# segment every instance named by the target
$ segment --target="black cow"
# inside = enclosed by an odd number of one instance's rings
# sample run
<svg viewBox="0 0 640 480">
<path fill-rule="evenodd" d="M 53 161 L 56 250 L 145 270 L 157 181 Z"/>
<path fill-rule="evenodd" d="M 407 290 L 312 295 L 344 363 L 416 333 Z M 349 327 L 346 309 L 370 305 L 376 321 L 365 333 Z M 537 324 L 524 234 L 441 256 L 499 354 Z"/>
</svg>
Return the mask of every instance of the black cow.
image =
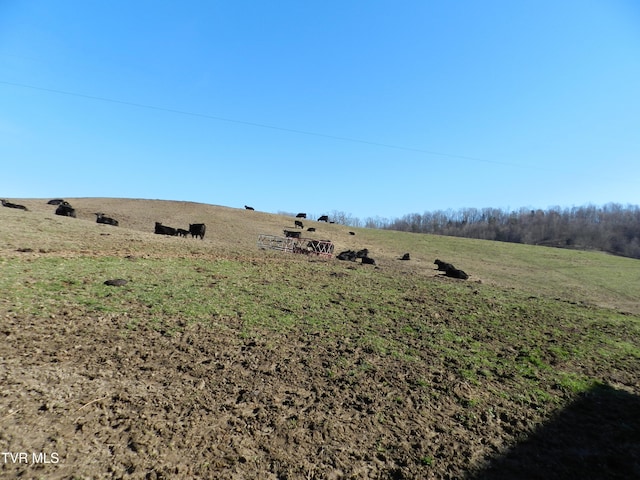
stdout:
<svg viewBox="0 0 640 480">
<path fill-rule="evenodd" d="M 62 199 L 52 199 L 47 202 L 48 205 L 59 205 L 65 201 Z"/>
<path fill-rule="evenodd" d="M 315 232 L 316 230 L 316 228 L 314 227 L 311 227 L 307 228 L 307 231 L 311 232 Z"/>
<path fill-rule="evenodd" d="M 401 260 L 407 261 L 410 260 L 410 255 L 409 253 L 405 253 L 400 259 Z"/>
<path fill-rule="evenodd" d="M 285 237 L 292 238 L 299 238 L 301 237 L 301 233 L 302 232 L 298 231 L 285 230 L 287 229 L 283 230 Z"/>
<path fill-rule="evenodd" d="M 177 235 L 177 231 L 175 228 L 167 226 L 162 225 L 160 222 L 155 222 L 155 231 L 154 229 L 155 234 L 167 235 L 171 236 L 175 236 Z"/>
<path fill-rule="evenodd" d="M 189 231 L 184 229 L 178 228 L 177 231 L 177 235 L 183 237 L 188 237 L 186 236 L 190 233 Z"/>
<path fill-rule="evenodd" d="M 94 213 L 97 217 L 96 222 L 102 224 L 106 224 L 110 225 L 117 226 L 119 225 L 118 221 L 112 218 L 104 216 L 104 214 L 102 213 Z"/>
<path fill-rule="evenodd" d="M 469 278 L 469 275 L 463 271 L 452 266 L 445 271 L 445 276 L 460 279 L 465 280 Z"/>
<path fill-rule="evenodd" d="M 55 212 L 56 215 L 72 217 L 72 218 L 76 218 L 76 212 L 74 208 L 66 201 L 62 201 L 58 206 Z"/>
<path fill-rule="evenodd" d="M 350 234 L 348 235 L 356 235 L 356 233 L 352 231 L 347 232 Z"/>
<path fill-rule="evenodd" d="M 352 250 L 348 250 L 342 252 L 337 255 L 338 260 L 349 261 L 355 261 L 357 257 L 357 252 L 356 252 Z"/>
<path fill-rule="evenodd" d="M 317 221 L 319 221 L 328 222 L 329 220 L 328 216 L 326 215 L 321 215 L 323 216 L 319 217 Z"/>
<path fill-rule="evenodd" d="M 245 205 L 244 207 L 247 211 L 248 210 L 254 211 L 255 209 L 253 207 Z"/>
<path fill-rule="evenodd" d="M 305 219 L 307 218 L 307 214 L 305 213 L 298 213 L 296 216 L 296 218 L 301 218 Z"/>
<path fill-rule="evenodd" d="M 445 262 L 436 259 L 434 263 L 438 265 L 438 271 L 445 271 L 444 275 L 448 277 L 460 279 L 465 280 L 469 278 L 469 275 L 465 272 L 453 266 L 452 264 Z"/>
<path fill-rule="evenodd" d="M 362 264 L 370 264 L 374 265 L 376 264 L 374 259 L 368 256 L 368 249 L 364 248 L 366 249 L 358 250 L 360 251 L 349 250 L 341 252 L 337 257 L 340 260 L 351 261 L 355 262 L 360 257 Z"/>
<path fill-rule="evenodd" d="M 438 259 L 437 258 L 434 262 L 437 266 L 437 270 L 440 271 L 446 271 L 448 267 L 449 268 L 454 268 L 452 264 L 445 262 L 442 261 Z"/>
<path fill-rule="evenodd" d="M 295 222 L 295 227 L 298 228 L 299 228 L 303 229 L 304 227 L 303 223 L 301 221 L 297 220 Z"/>
<path fill-rule="evenodd" d="M 206 230 L 206 225 L 204 224 L 190 224 L 189 227 L 189 231 L 192 237 L 200 237 L 201 241 L 204 238 Z"/>
<path fill-rule="evenodd" d="M 27 211 L 29 209 L 23 205 L 7 202 L 6 200 L 2 199 L 0 201 L 4 207 L 18 209 Z"/>
</svg>

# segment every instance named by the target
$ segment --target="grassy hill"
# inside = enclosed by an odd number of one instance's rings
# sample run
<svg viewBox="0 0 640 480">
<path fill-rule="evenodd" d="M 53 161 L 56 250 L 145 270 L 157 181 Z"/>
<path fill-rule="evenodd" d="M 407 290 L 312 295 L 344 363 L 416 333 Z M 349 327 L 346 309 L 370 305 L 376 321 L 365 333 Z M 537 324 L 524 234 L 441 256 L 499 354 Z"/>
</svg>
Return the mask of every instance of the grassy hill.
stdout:
<svg viewBox="0 0 640 480">
<path fill-rule="evenodd" d="M 79 213 L 76 219 L 57 216 L 45 199 L 11 200 L 28 206 L 29 212 L 0 207 L 1 331 L 0 357 L 7 369 L 0 375 L 0 448 L 7 452 L 56 453 L 56 464 L 0 463 L 0 472 L 31 477 L 208 478 L 512 478 L 516 471 L 547 477 L 551 471 L 565 478 L 600 473 L 613 479 L 639 473 L 639 403 L 640 261 L 598 253 L 356 228 L 305 220 L 309 238 L 333 240 L 337 250 L 368 248 L 377 266 L 260 250 L 256 244 L 258 233 L 280 235 L 295 219 L 272 214 L 197 203 L 154 200 L 67 198 Z M 155 222 L 187 229 L 189 223 L 207 223 L 205 240 L 154 235 Z M 436 276 L 433 261 L 437 258 L 454 263 L 472 276 L 467 282 Z M 120 227 L 96 224 L 95 211 L 119 219 Z M 129 281 L 124 287 L 108 287 L 102 283 L 113 277 Z M 557 437 L 552 456 L 544 440 Z M 406 251 L 412 255 L 408 263 L 397 259 Z"/>
<path fill-rule="evenodd" d="M 112 254 L 127 253 L 151 256 L 222 255 L 238 254 L 251 256 L 262 255 L 255 246 L 259 233 L 281 235 L 284 228 L 294 229 L 293 218 L 261 212 L 188 202 L 99 198 L 68 199 L 78 212 L 78 219 L 71 219 L 54 215 L 55 207 L 46 204 L 46 200 L 15 200 L 31 209 L 28 214 L 7 208 L 0 210 L 3 215 L 3 253 L 14 256 L 17 249 L 28 248 L 53 254 Z M 566 301 L 602 306 L 625 312 L 640 313 L 640 261 L 596 252 L 566 250 L 553 248 L 411 233 L 357 228 L 306 220 L 305 227 L 314 226 L 317 232 L 304 232 L 308 238 L 333 240 L 337 252 L 342 250 L 368 248 L 381 269 L 404 272 L 431 277 L 435 275 L 433 261 L 437 258 L 450 262 L 470 273 L 472 282 L 478 282 Z M 207 235 L 203 243 L 177 238 L 153 235 L 155 221 L 171 226 L 188 229 L 189 223 L 207 223 Z M 119 230 L 95 223 L 95 212 L 102 212 L 121 221 Z M 404 252 L 411 252 L 412 261 L 406 263 L 396 261 Z"/>
</svg>

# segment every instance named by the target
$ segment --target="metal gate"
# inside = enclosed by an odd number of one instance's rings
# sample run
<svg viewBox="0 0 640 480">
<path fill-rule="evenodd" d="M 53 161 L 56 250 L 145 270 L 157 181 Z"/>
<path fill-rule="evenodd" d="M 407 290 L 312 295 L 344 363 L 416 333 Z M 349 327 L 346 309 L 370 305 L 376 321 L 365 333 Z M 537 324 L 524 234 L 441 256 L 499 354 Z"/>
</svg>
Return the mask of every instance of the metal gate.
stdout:
<svg viewBox="0 0 640 480">
<path fill-rule="evenodd" d="M 257 244 L 259 248 L 281 251 L 289 253 L 305 254 L 308 255 L 313 254 L 331 257 L 334 251 L 334 246 L 332 242 L 328 240 L 317 240 L 308 238 L 294 237 L 286 237 L 264 234 L 258 236 Z"/>
</svg>

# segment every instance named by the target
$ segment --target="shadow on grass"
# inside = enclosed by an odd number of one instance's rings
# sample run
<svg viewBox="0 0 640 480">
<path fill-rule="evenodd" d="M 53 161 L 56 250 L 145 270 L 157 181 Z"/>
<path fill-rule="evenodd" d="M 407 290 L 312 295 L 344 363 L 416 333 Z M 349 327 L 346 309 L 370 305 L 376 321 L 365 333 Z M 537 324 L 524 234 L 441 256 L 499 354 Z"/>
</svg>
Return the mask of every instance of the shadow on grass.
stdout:
<svg viewBox="0 0 640 480">
<path fill-rule="evenodd" d="M 608 386 L 597 386 L 587 392 L 538 429 L 533 435 L 515 446 L 503 456 L 491 460 L 489 466 L 480 472 L 470 476 L 467 480 L 522 479 L 594 479 L 640 479 L 640 397 Z"/>
</svg>

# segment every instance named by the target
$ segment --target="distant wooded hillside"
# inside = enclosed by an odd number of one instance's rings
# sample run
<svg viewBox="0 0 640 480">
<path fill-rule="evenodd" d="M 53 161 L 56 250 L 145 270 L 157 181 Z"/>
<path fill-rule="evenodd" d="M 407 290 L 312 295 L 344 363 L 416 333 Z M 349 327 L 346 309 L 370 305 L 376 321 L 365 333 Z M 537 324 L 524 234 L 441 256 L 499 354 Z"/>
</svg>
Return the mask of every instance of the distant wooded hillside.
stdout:
<svg viewBox="0 0 640 480">
<path fill-rule="evenodd" d="M 554 207 L 544 210 L 532 210 L 524 208 L 511 212 L 499 209 L 489 208 L 478 209 L 474 208 L 429 212 L 422 214 L 408 214 L 399 219 L 381 222 L 377 225 L 366 225 L 393 230 L 444 235 L 538 245 L 585 249 L 596 249 L 623 256 L 640 259 L 640 207 L 611 203 L 604 206 L 586 206 L 566 208 Z"/>
</svg>

